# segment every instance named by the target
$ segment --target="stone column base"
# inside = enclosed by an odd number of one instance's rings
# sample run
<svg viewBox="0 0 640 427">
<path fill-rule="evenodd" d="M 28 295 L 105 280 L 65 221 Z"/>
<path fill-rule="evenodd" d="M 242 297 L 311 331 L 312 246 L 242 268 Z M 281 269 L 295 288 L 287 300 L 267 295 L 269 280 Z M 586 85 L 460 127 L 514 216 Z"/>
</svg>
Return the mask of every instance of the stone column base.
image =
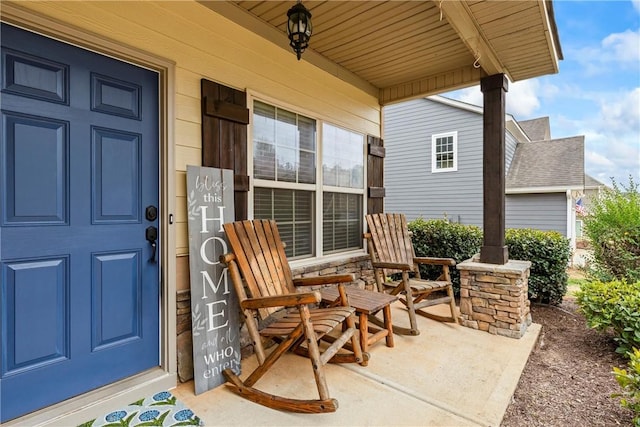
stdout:
<svg viewBox="0 0 640 427">
<path fill-rule="evenodd" d="M 460 321 L 463 326 L 513 338 L 521 338 L 532 321 L 530 311 L 530 302 L 528 298 L 528 279 L 531 265 L 531 261 L 522 261 L 510 260 L 503 265 L 480 263 L 478 254 L 471 259 L 458 264 L 457 268 L 460 272 Z"/>
</svg>

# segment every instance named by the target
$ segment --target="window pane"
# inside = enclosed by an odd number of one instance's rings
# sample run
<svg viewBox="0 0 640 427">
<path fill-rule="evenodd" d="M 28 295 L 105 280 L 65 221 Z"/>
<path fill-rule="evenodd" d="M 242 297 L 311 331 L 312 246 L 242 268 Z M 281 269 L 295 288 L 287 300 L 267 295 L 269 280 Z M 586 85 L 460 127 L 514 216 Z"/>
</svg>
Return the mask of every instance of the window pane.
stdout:
<svg viewBox="0 0 640 427">
<path fill-rule="evenodd" d="M 364 137 L 359 134 L 324 123 L 323 128 L 323 185 L 362 189 L 364 186 Z"/>
<path fill-rule="evenodd" d="M 271 218 L 276 220 L 276 222 L 292 222 L 293 218 L 294 192 L 291 190 L 273 189 L 273 212 Z"/>
<path fill-rule="evenodd" d="M 277 128 L 276 126 L 277 144 L 280 147 L 284 147 L 297 148 L 297 130 L 296 115 L 285 110 L 277 109 Z"/>
<path fill-rule="evenodd" d="M 254 174 L 256 179 L 266 179 L 275 180 L 275 146 L 268 143 L 256 142 L 254 145 Z"/>
<path fill-rule="evenodd" d="M 308 183 L 312 184 L 316 182 L 315 177 L 316 173 L 315 162 L 316 157 L 314 152 L 301 151 L 300 154 L 299 165 L 298 178 L 298 182 L 303 183 Z"/>
<path fill-rule="evenodd" d="M 313 119 L 257 101 L 254 104 L 253 127 L 254 153 L 254 176 L 258 179 L 297 183 L 316 183 L 316 123 Z"/>
<path fill-rule="evenodd" d="M 316 124 L 315 120 L 302 116 L 298 116 L 299 142 L 299 149 L 315 152 L 316 150 Z"/>
<path fill-rule="evenodd" d="M 275 118 L 275 107 L 259 102 L 254 102 L 253 127 L 254 151 L 254 174 L 256 178 L 263 179 L 275 179 L 275 137 L 276 133 Z"/>
<path fill-rule="evenodd" d="M 336 158 L 328 155 L 323 150 L 323 181 L 324 185 L 335 186 L 337 185 L 337 169 L 338 167 Z"/>
<path fill-rule="evenodd" d="M 323 194 L 323 249 L 325 253 L 328 253 L 362 248 L 362 195 L 354 194 L 333 193 L 327 192 Z"/>
<path fill-rule="evenodd" d="M 281 237 L 286 246 L 285 251 L 289 258 L 299 258 L 312 256 L 315 245 L 313 232 L 314 192 L 282 189 L 254 188 L 254 219 L 272 219 L 276 220 Z"/>
<path fill-rule="evenodd" d="M 253 137 L 255 141 L 267 142 L 273 144 L 275 143 L 275 107 L 256 101 L 254 104 L 253 125 Z"/>
<path fill-rule="evenodd" d="M 297 153 L 295 149 L 286 148 L 278 147 L 277 158 L 277 173 L 278 181 L 291 182 L 296 182 L 296 173 L 298 168 L 297 163 Z"/>
<path fill-rule="evenodd" d="M 364 188 L 364 165 L 361 163 L 353 163 L 351 171 L 351 178 L 352 188 Z"/>
<path fill-rule="evenodd" d="M 272 190 L 263 188 L 254 188 L 254 219 L 273 219 L 273 201 Z"/>
</svg>

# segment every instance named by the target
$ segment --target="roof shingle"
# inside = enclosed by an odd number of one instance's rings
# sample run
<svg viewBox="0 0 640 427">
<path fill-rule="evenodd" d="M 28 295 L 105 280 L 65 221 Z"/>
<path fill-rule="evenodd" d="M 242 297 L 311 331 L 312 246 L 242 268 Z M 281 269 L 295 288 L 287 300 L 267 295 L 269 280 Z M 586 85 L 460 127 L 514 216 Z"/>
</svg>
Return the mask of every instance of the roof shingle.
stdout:
<svg viewBox="0 0 640 427">
<path fill-rule="evenodd" d="M 517 147 L 507 175 L 506 188 L 511 190 L 515 189 L 561 187 L 568 188 L 583 188 L 585 179 L 584 166 L 584 135 L 566 138 L 535 142 L 519 143 Z"/>
<path fill-rule="evenodd" d="M 549 117 L 543 117 L 524 121 L 519 121 L 518 123 L 523 130 L 527 135 L 531 141 L 548 141 L 551 139 L 550 130 L 550 126 Z"/>
</svg>

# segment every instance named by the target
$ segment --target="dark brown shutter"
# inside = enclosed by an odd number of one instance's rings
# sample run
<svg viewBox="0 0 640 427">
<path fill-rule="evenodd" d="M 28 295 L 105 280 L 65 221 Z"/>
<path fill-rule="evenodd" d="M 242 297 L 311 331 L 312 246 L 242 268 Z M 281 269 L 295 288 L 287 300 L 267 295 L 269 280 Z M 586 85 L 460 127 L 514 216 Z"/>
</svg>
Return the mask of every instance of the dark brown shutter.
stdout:
<svg viewBox="0 0 640 427">
<path fill-rule="evenodd" d="M 367 214 L 384 213 L 384 201 L 385 193 L 383 168 L 384 170 L 384 163 L 385 151 L 383 139 L 369 135 L 367 137 L 368 156 L 367 175 L 368 197 L 367 210 Z"/>
<path fill-rule="evenodd" d="M 201 83 L 202 111 L 202 162 L 203 166 L 225 169 L 230 169 L 234 171 L 235 209 L 235 220 L 241 220 L 248 219 L 248 201 L 249 179 L 247 171 L 247 126 L 249 122 L 249 111 L 246 104 L 246 93 L 202 78 Z"/>
</svg>

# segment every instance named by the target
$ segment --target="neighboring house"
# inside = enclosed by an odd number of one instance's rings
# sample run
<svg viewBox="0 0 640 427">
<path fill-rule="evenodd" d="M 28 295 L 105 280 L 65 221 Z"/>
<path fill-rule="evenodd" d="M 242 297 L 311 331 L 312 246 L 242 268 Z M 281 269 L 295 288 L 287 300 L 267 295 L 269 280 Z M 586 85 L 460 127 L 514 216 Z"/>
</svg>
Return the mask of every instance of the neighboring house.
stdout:
<svg viewBox="0 0 640 427">
<path fill-rule="evenodd" d="M 483 226 L 483 179 L 482 175 L 483 119 L 481 107 L 439 96 L 431 96 L 385 107 L 384 112 L 385 142 L 387 151 L 385 176 L 386 198 L 385 210 L 404 212 L 410 218 L 445 218 L 464 224 Z M 548 117 L 520 122 L 508 114 L 505 122 L 506 218 L 506 228 L 529 228 L 558 231 L 571 240 L 571 246 L 575 247 L 576 201 L 582 196 L 585 189 L 584 156 L 584 136 L 579 136 L 552 140 Z"/>
<path fill-rule="evenodd" d="M 0 10 L 2 29 L 0 156 L 0 423 L 76 425 L 63 417 L 73 414 L 78 422 L 144 395 L 174 387 L 179 378 L 188 379 L 191 337 L 188 219 L 186 165 L 209 166 L 234 170 L 235 219 L 274 218 L 281 229 L 295 273 L 355 272 L 367 259 L 362 237 L 365 213 L 383 211 L 383 187 L 382 106 L 488 81 L 493 105 L 504 109 L 502 80 L 518 81 L 557 72 L 561 54 L 551 0 L 515 2 L 508 9 L 495 2 L 380 1 L 309 2 L 315 31 L 299 62 L 289 46 L 286 11 L 296 2 L 193 1 L 31 2 L 3 0 Z M 146 241 L 148 227 L 157 227 L 158 241 Z"/>
</svg>

